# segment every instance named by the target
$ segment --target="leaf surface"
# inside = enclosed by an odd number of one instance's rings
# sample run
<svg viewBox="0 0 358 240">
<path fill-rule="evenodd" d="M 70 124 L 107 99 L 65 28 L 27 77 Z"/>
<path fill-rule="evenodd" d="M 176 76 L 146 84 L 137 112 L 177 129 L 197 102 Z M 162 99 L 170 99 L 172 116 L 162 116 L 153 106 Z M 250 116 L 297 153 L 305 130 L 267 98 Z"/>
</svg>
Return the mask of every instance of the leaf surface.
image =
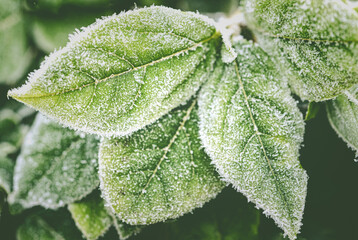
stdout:
<svg viewBox="0 0 358 240">
<path fill-rule="evenodd" d="M 97 191 L 96 191 L 78 202 L 75 202 L 68 205 L 68 208 L 77 226 L 88 240 L 94 240 L 105 234 L 111 225 L 112 225 L 113 221 L 112 217 L 108 213 L 105 207 L 104 202 Z"/>
<path fill-rule="evenodd" d="M 40 205 L 46 208 L 57 208 L 80 199 L 87 195 L 99 184 L 98 172 L 98 138 L 94 136 L 76 132 L 62 127 L 56 123 L 51 121 L 40 115 L 38 115 L 30 131 L 27 135 L 24 141 L 21 152 L 16 163 L 14 177 L 14 191 L 10 197 L 11 202 L 17 202 L 27 208 L 37 205 Z"/>
<path fill-rule="evenodd" d="M 28 44 L 25 29 L 25 21 L 20 10 L 20 0 L 2 0 L 0 3 L 0 42 L 1 46 L 0 51 L 0 57 L 1 61 L 0 68 L 0 83 L 12 85 L 24 75 L 31 62 L 33 56 L 33 52 Z"/>
<path fill-rule="evenodd" d="M 259 207 L 263 209 L 265 214 L 274 219 L 277 224 L 293 240 L 300 228 L 305 201 L 307 184 L 307 177 L 298 160 L 298 151 L 303 138 L 304 126 L 302 115 L 296 105 L 285 82 L 281 78 L 269 56 L 258 47 L 246 42 L 240 42 L 236 47 L 239 56 L 234 63 L 227 65 L 218 62 L 214 72 L 211 77 L 202 89 L 199 96 L 200 135 L 205 148 L 223 179 L 231 184 Z"/>
<path fill-rule="evenodd" d="M 329 0 L 317 0 L 313 1 L 299 0 L 247 0 L 245 4 L 247 22 L 254 31 L 261 47 L 279 60 L 278 65 L 282 67 L 281 72 L 285 73 L 288 79 L 292 90 L 304 100 L 315 101 L 323 101 L 337 96 L 358 82 L 358 13 L 341 1 Z"/>
<path fill-rule="evenodd" d="M 332 127 L 336 132 L 348 145 L 350 147 L 358 153 L 358 86 L 354 86 L 354 87 L 335 99 L 327 102 L 326 106 L 328 118 L 330 123 Z"/>
<path fill-rule="evenodd" d="M 121 220 L 129 224 L 137 225 L 150 224 L 179 217 L 197 207 L 201 206 L 219 193 L 224 186 L 220 180 L 208 157 L 202 149 L 198 134 L 198 122 L 196 101 L 191 101 L 190 103 L 175 110 L 154 123 L 128 137 L 103 139 L 100 146 L 99 165 L 102 195 Z"/>
<path fill-rule="evenodd" d="M 99 20 L 72 37 L 66 47 L 50 55 L 43 63 L 39 70 L 35 71 L 24 86 L 9 92 L 10 96 L 33 107 L 48 116 L 55 119 L 68 126 L 86 132 L 109 136 L 120 136 L 128 134 L 149 124 L 190 98 L 207 78 L 215 58 L 215 54 L 220 35 L 216 30 L 214 23 L 204 16 L 163 7 L 151 7 L 126 12 Z"/>
<path fill-rule="evenodd" d="M 0 189 L 3 188 L 8 195 L 11 191 L 12 180 L 13 176 L 14 166 L 14 162 L 10 159 L 6 157 L 2 156 L 0 156 Z"/>
</svg>

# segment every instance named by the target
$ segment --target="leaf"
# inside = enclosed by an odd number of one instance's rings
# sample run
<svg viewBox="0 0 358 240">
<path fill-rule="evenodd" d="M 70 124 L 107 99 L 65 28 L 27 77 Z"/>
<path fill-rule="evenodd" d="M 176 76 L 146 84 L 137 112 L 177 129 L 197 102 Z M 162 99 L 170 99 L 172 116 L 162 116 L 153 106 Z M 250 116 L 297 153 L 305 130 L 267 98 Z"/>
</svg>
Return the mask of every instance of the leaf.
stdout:
<svg viewBox="0 0 358 240">
<path fill-rule="evenodd" d="M 28 208 L 37 205 L 54 209 L 73 202 L 82 198 L 91 192 L 99 183 L 97 172 L 98 168 L 97 156 L 98 152 L 98 141 L 97 137 L 76 132 L 72 130 L 66 129 L 53 122 L 46 119 L 42 116 L 38 115 L 30 131 L 26 137 L 20 154 L 16 163 L 14 177 L 14 192 L 9 196 L 12 203 L 20 203 L 23 207 Z"/>
<path fill-rule="evenodd" d="M 196 101 L 192 101 L 188 104 L 177 109 L 146 128 L 134 133 L 130 137 L 102 139 L 99 156 L 99 172 L 103 197 L 120 219 L 128 224 L 139 225 L 150 224 L 178 217 L 202 205 L 217 195 L 223 189 L 223 184 L 220 180 L 208 157 L 202 148 L 198 135 L 198 123 Z"/>
<path fill-rule="evenodd" d="M 137 225 L 130 225 L 125 223 L 118 218 L 119 217 L 114 216 L 114 225 L 117 232 L 120 240 L 125 240 L 140 233 L 144 227 L 145 226 Z"/>
<path fill-rule="evenodd" d="M 68 205 L 68 209 L 70 212 L 77 226 L 81 231 L 86 238 L 90 240 L 94 240 L 105 234 L 111 226 L 113 222 L 112 217 L 108 213 L 105 207 L 104 202 L 97 191 L 95 191 L 84 199 L 80 200 L 79 202 L 75 202 Z"/>
<path fill-rule="evenodd" d="M 285 83 L 281 79 L 268 55 L 258 47 L 250 43 L 240 42 L 236 47 L 239 56 L 233 64 L 225 65 L 219 62 L 210 78 L 201 91 L 199 97 L 200 135 L 207 152 L 212 159 L 221 177 L 258 206 L 263 209 L 265 214 L 274 219 L 277 224 L 293 240 L 300 228 L 305 201 L 307 184 L 307 177 L 298 160 L 298 151 L 303 138 L 304 126 L 302 116 Z"/>
<path fill-rule="evenodd" d="M 49 53 L 63 46 L 65 46 L 68 40 L 68 36 L 76 30 L 76 28 L 80 28 L 87 25 L 92 23 L 96 18 L 102 16 L 96 12 L 97 13 L 88 13 L 87 11 L 84 13 L 79 13 L 77 9 L 69 11 L 63 12 L 50 17 L 46 16 L 38 16 L 34 19 L 32 27 L 33 37 L 36 44 L 40 49 L 47 53 Z"/>
<path fill-rule="evenodd" d="M 315 118 L 318 113 L 320 108 L 320 104 L 315 102 L 309 102 L 308 107 L 305 118 L 305 121 L 308 121 Z"/>
<path fill-rule="evenodd" d="M 10 85 L 15 83 L 24 75 L 30 64 L 33 57 L 33 53 L 27 42 L 27 39 L 25 29 L 25 22 L 20 11 L 20 0 L 0 0 L 0 7 L 1 11 L 0 16 L 0 42 L 1 46 L 0 51 L 0 59 L 2 59 L 0 66 L 0 83 Z"/>
<path fill-rule="evenodd" d="M 281 70 L 287 77 L 292 90 L 304 100 L 315 101 L 323 101 L 337 96 L 358 82 L 358 14 L 341 1 L 329 0 L 317 0 L 313 1 L 297 0 L 247 0 L 245 5 L 246 11 L 246 20 L 255 33 L 259 43 L 270 55 L 277 57 Z"/>
<path fill-rule="evenodd" d="M 58 210 L 60 211 L 51 211 L 39 212 L 32 215 L 26 218 L 24 223 L 18 227 L 16 235 L 17 240 L 67 240 L 69 239 L 74 240 L 79 240 L 83 239 L 80 233 L 76 228 L 73 222 L 69 213 L 63 209 Z"/>
<path fill-rule="evenodd" d="M 351 89 L 335 99 L 327 102 L 326 107 L 328 118 L 330 123 L 332 127 L 336 132 L 348 145 L 351 148 L 358 154 L 358 100 L 358 86 L 356 86 Z"/>
<path fill-rule="evenodd" d="M 150 7 L 126 12 L 99 20 L 72 37 L 66 47 L 52 54 L 44 62 L 41 67 L 30 76 L 28 82 L 20 88 L 8 92 L 10 96 L 35 108 L 44 114 L 59 121 L 67 126 L 87 132 L 109 136 L 116 135 L 125 135 L 137 130 L 153 122 L 177 106 L 190 98 L 207 78 L 210 70 L 215 60 L 215 54 L 220 35 L 216 30 L 212 22 L 207 18 L 197 14 L 183 12 L 163 7 Z"/>
<path fill-rule="evenodd" d="M 0 156 L 0 188 L 4 189 L 6 193 L 10 193 L 11 191 L 11 187 L 13 174 L 14 166 L 14 162 L 10 159 L 6 157 Z"/>
</svg>

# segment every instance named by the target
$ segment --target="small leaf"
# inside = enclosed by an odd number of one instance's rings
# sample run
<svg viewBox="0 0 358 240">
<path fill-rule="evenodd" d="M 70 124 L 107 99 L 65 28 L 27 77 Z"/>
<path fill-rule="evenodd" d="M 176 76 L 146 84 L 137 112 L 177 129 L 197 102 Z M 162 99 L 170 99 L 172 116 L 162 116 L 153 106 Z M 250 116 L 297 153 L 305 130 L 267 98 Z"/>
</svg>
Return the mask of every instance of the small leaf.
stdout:
<svg viewBox="0 0 358 240">
<path fill-rule="evenodd" d="M 330 123 L 332 127 L 341 138 L 358 154 L 358 110 L 358 87 L 356 86 L 351 89 L 335 99 L 327 102 L 326 106 L 328 118 Z"/>
<path fill-rule="evenodd" d="M 142 231 L 142 229 L 146 226 L 136 225 L 130 225 L 125 223 L 118 218 L 119 217 L 114 216 L 114 224 L 115 228 L 117 231 L 120 240 L 125 240 L 132 236 L 136 235 Z"/>
<path fill-rule="evenodd" d="M 104 205 L 104 201 L 96 190 L 95 192 L 86 197 L 86 198 L 74 203 L 69 204 L 68 208 L 77 226 L 81 231 L 86 238 L 90 240 L 94 240 L 97 239 L 105 233 L 106 233 L 110 226 L 112 225 L 113 221 L 112 217 L 109 215 Z"/>
<path fill-rule="evenodd" d="M 0 156 L 0 188 L 4 189 L 6 193 L 10 193 L 11 191 L 11 187 L 13 174 L 14 168 L 14 162 L 10 159 L 6 157 Z"/>
<path fill-rule="evenodd" d="M 80 133 L 64 128 L 57 124 L 44 118 L 43 116 L 38 115 L 30 131 L 26 137 L 20 154 L 16 163 L 14 177 L 14 192 L 9 196 L 12 203 L 17 202 L 27 208 L 37 205 L 40 205 L 46 208 L 57 208 L 80 199 L 87 195 L 99 184 L 97 154 L 98 156 L 98 141 L 97 137 Z"/>
<path fill-rule="evenodd" d="M 285 73 L 293 91 L 303 99 L 316 102 L 330 99 L 341 94 L 344 90 L 349 88 L 358 82 L 358 13 L 349 7 L 341 1 L 329 0 L 317 0 L 313 1 L 297 0 L 246 0 L 246 20 L 256 34 L 259 44 L 268 52 L 279 60 L 277 65 L 281 67 L 281 72 Z"/>
<path fill-rule="evenodd" d="M 68 240 L 82 240 L 81 234 L 76 228 L 75 224 L 73 222 L 69 213 L 63 209 L 56 211 L 51 211 L 39 212 L 30 216 L 26 218 L 24 223 L 18 228 L 16 234 L 17 240 Z"/>
<path fill-rule="evenodd" d="M 315 102 L 309 102 L 308 107 L 305 118 L 305 121 L 308 121 L 315 118 L 318 113 L 320 108 L 320 104 Z"/>
<path fill-rule="evenodd" d="M 146 128 L 134 133 L 131 137 L 103 139 L 101 143 L 99 157 L 99 167 L 102 195 L 121 220 L 129 224 L 137 225 L 150 224 L 179 217 L 195 208 L 200 207 L 219 193 L 224 186 L 220 180 L 208 157 L 202 148 L 198 135 L 198 124 L 196 100 L 183 107 L 178 108 Z"/>
<path fill-rule="evenodd" d="M 126 12 L 99 20 L 72 37 L 66 47 L 50 55 L 44 62 L 41 67 L 30 76 L 28 82 L 20 88 L 8 92 L 10 96 L 33 107 L 49 117 L 56 119 L 67 126 L 87 132 L 110 136 L 115 135 L 120 136 L 128 134 L 141 128 L 153 122 L 191 97 L 206 79 L 215 60 L 215 54 L 220 35 L 216 30 L 213 22 L 203 16 L 163 7 L 150 7 Z"/>
<path fill-rule="evenodd" d="M 28 44 L 25 28 L 25 20 L 24 20 L 20 10 L 20 0 L 0 0 L 0 46 L 1 44 L 0 53 L 0 59 L 2 59 L 0 66 L 0 83 L 5 84 L 14 84 L 24 75 L 31 62 L 33 55 L 32 51 Z"/>
<path fill-rule="evenodd" d="M 239 56 L 234 63 L 227 65 L 218 62 L 213 74 L 201 91 L 199 97 L 200 134 L 205 148 L 223 179 L 231 184 L 259 207 L 263 209 L 265 214 L 273 218 L 278 225 L 291 239 L 295 239 L 296 235 L 299 231 L 305 202 L 307 183 L 307 177 L 298 160 L 298 150 L 303 139 L 304 125 L 302 116 L 285 83 L 281 79 L 268 55 L 258 47 L 250 43 L 242 42 L 235 46 Z"/>
<path fill-rule="evenodd" d="M 68 38 L 69 34 L 73 33 L 76 29 L 91 24 L 96 18 L 101 16 L 97 13 L 90 13 L 84 12 L 79 13 L 77 9 L 68 11 L 62 13 L 62 12 L 50 17 L 38 15 L 33 21 L 32 26 L 32 31 L 34 40 L 37 46 L 42 50 L 47 53 L 49 53 L 66 45 Z"/>
</svg>

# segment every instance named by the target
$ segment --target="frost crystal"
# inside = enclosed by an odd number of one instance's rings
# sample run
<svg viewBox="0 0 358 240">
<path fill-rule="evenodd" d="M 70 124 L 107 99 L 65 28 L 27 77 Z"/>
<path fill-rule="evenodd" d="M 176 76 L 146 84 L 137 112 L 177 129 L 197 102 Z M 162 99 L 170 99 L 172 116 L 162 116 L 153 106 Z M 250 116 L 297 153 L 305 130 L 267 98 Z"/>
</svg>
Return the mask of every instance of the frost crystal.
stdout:
<svg viewBox="0 0 358 240">
<path fill-rule="evenodd" d="M 25 138 L 21 151 L 16 162 L 14 177 L 14 190 L 9 197 L 9 201 L 19 203 L 26 208 L 38 205 L 48 208 L 57 208 L 80 199 L 87 195 L 99 184 L 97 155 L 98 155 L 98 141 L 97 137 L 89 135 L 84 138 L 82 138 L 80 133 L 62 127 L 56 123 L 48 120 L 42 116 L 38 115 L 30 131 Z"/>
<path fill-rule="evenodd" d="M 247 22 L 254 30 L 260 45 L 279 60 L 281 71 L 286 74 L 292 90 L 304 100 L 319 101 L 330 99 L 338 95 L 358 82 L 358 13 L 341 1 L 329 0 L 247 0 L 245 5 Z"/>
<path fill-rule="evenodd" d="M 199 134 L 196 100 L 171 112 L 152 124 L 128 137 L 120 138 L 104 139 L 101 144 L 99 158 L 99 168 L 102 194 L 104 198 L 122 221 L 131 224 L 149 224 L 179 217 L 197 207 L 201 207 L 206 202 L 217 195 L 224 186 L 201 146 Z"/>
<path fill-rule="evenodd" d="M 87 132 L 110 136 L 115 135 L 120 136 L 128 134 L 153 122 L 172 109 L 190 98 L 207 78 L 215 60 L 215 55 L 220 36 L 213 23 L 203 16 L 162 7 L 150 7 L 107 17 L 100 20 L 72 36 L 66 47 L 50 55 L 43 63 L 39 69 L 30 75 L 27 83 L 23 86 L 9 92 L 9 96 L 37 109 L 44 114 L 59 121 L 67 126 Z"/>
<path fill-rule="evenodd" d="M 358 156 L 358 103 L 358 86 L 354 86 L 353 88 L 346 92 L 342 95 L 331 101 L 327 102 L 327 110 L 328 118 L 330 123 L 333 128 L 342 139 L 347 143 L 349 147 L 356 151 Z"/>
<path fill-rule="evenodd" d="M 303 139 L 304 125 L 302 116 L 290 94 L 289 89 L 276 70 L 268 55 L 258 47 L 246 42 L 240 42 L 236 47 L 239 56 L 234 63 L 227 65 L 218 62 L 214 72 L 209 80 L 201 90 L 199 97 L 200 134 L 205 148 L 223 179 L 231 184 L 259 207 L 263 209 L 265 214 L 273 218 L 277 223 L 291 239 L 295 239 L 300 227 L 305 202 L 307 183 L 307 177 L 298 160 L 298 150 Z"/>
</svg>

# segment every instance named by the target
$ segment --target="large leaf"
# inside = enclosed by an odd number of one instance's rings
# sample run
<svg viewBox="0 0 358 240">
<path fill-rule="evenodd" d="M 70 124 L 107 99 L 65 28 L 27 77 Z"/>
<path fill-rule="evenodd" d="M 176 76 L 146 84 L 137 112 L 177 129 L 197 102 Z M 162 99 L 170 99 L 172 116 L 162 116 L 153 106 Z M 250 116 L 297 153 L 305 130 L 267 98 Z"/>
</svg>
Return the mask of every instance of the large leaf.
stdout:
<svg viewBox="0 0 358 240">
<path fill-rule="evenodd" d="M 273 218 L 290 238 L 294 239 L 300 228 L 305 201 L 307 184 L 307 177 L 298 160 L 299 148 L 303 138 L 304 126 L 302 116 L 285 83 L 281 79 L 268 55 L 264 51 L 250 43 L 238 43 L 236 49 L 240 56 L 233 64 L 225 65 L 219 62 L 213 74 L 201 91 L 199 98 L 200 134 L 205 148 L 223 179 L 230 183 L 258 207 L 263 209 L 265 214 Z"/>
<path fill-rule="evenodd" d="M 321 101 L 335 97 L 358 82 L 358 13 L 339 0 L 316 0 L 312 1 L 300 0 L 246 0 L 246 20 L 254 30 L 260 45 L 267 51 L 279 59 L 278 65 L 282 67 L 281 71 L 285 73 L 288 78 L 292 90 L 304 100 Z"/>
<path fill-rule="evenodd" d="M 39 69 L 30 76 L 28 82 L 22 87 L 9 92 L 10 96 L 39 110 L 44 114 L 58 120 L 64 124 L 87 132 L 105 135 L 126 135 L 153 122 L 176 106 L 190 98 L 207 78 L 215 58 L 215 53 L 220 34 L 209 19 L 197 14 L 183 12 L 163 7 L 150 7 L 126 12 L 99 20 L 71 38 L 66 47 L 54 53 L 47 58 Z"/>
<path fill-rule="evenodd" d="M 37 205 L 43 206 L 47 208 L 57 208 L 80 199 L 87 195 L 99 184 L 97 154 L 98 156 L 98 141 L 97 137 L 80 133 L 64 128 L 57 124 L 44 118 L 43 116 L 38 115 L 32 128 L 26 137 L 20 154 L 16 163 L 14 177 L 14 192 L 9 196 L 12 203 L 17 202 L 27 208 Z"/>
<path fill-rule="evenodd" d="M 342 95 L 333 100 L 327 102 L 326 106 L 328 117 L 330 123 L 333 128 L 337 133 L 348 145 L 350 147 L 358 153 L 358 86 L 354 86 L 351 90 L 347 91 Z"/>
<path fill-rule="evenodd" d="M 113 222 L 112 216 L 108 214 L 107 210 L 102 199 L 97 191 L 86 197 L 86 198 L 74 203 L 69 204 L 68 208 L 77 226 L 88 240 L 93 240 L 97 239 L 101 236 L 105 234 Z"/>
<path fill-rule="evenodd" d="M 1 61 L 0 68 L 0 83 L 13 84 L 24 75 L 31 61 L 33 53 L 28 44 L 25 29 L 25 22 L 20 11 L 20 0 L 0 0 L 0 42 L 1 46 L 0 51 L 0 57 Z"/>
<path fill-rule="evenodd" d="M 122 221 L 133 225 L 149 224 L 178 217 L 199 207 L 219 193 L 223 187 L 222 183 L 201 146 L 198 134 L 198 122 L 196 100 L 173 111 L 153 124 L 135 133 L 129 137 L 104 139 L 101 143 L 99 158 L 99 168 L 102 194 L 105 199 Z"/>
<path fill-rule="evenodd" d="M 10 193 L 11 191 L 12 180 L 14 167 L 14 162 L 10 159 L 6 157 L 2 156 L 0 156 L 0 190 L 1 192 L 1 188 L 5 190 L 6 193 Z"/>
</svg>

